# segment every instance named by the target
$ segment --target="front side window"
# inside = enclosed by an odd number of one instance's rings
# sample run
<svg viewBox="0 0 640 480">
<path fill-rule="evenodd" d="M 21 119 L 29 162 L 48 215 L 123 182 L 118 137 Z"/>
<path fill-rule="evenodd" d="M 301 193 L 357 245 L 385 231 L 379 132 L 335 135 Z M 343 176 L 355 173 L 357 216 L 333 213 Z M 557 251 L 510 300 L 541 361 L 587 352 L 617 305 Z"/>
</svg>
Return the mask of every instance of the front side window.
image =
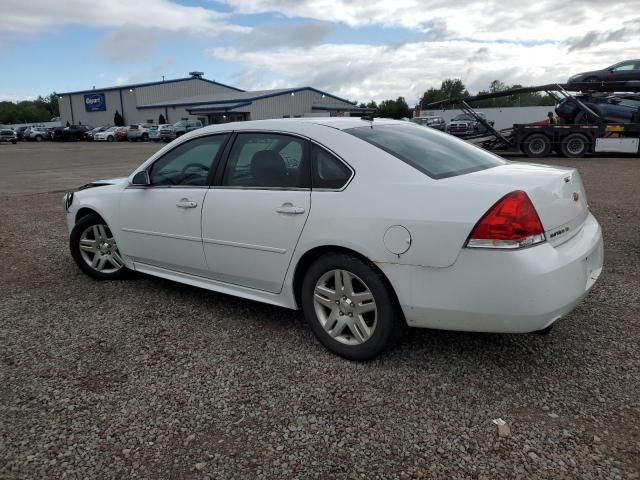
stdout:
<svg viewBox="0 0 640 480">
<path fill-rule="evenodd" d="M 228 137 L 227 134 L 197 138 L 179 145 L 154 163 L 150 172 L 150 178 L 152 186 L 206 186 L 209 173 L 215 166 L 220 153 Z"/>
<path fill-rule="evenodd" d="M 439 179 L 459 175 L 489 168 L 507 163 L 506 161 L 480 148 L 476 147 L 454 137 L 440 133 L 435 130 L 423 128 L 408 123 L 404 124 L 377 125 L 347 129 L 344 131 L 377 147 L 410 165 L 434 179 Z"/>
<path fill-rule="evenodd" d="M 313 164 L 312 189 L 327 189 L 338 190 L 343 188 L 351 178 L 352 172 L 343 162 L 323 148 L 314 145 L 312 150 Z"/>
<path fill-rule="evenodd" d="M 621 64 L 617 66 L 615 66 L 612 70 L 615 72 L 627 72 L 635 69 L 635 63 L 624 63 L 626 64 Z"/>
<path fill-rule="evenodd" d="M 302 139 L 282 134 L 268 133 L 239 133 L 231 150 L 223 179 L 223 186 L 254 188 L 308 188 L 310 178 L 308 163 L 305 157 L 306 141 Z"/>
</svg>

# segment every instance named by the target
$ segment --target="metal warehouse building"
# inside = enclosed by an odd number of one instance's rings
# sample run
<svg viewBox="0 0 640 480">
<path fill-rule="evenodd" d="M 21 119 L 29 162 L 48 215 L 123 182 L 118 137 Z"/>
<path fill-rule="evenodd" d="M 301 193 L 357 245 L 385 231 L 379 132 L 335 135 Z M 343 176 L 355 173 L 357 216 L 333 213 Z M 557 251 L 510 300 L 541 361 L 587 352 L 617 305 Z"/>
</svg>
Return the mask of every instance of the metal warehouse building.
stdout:
<svg viewBox="0 0 640 480">
<path fill-rule="evenodd" d="M 203 78 L 201 72 L 192 72 L 190 77 L 186 78 L 64 93 L 59 93 L 59 105 L 62 124 L 79 124 L 97 126 L 113 124 L 116 111 L 123 115 L 125 124 L 158 123 L 159 115 L 163 115 L 167 123 L 174 123 L 182 119 L 199 119 L 205 124 L 272 118 L 313 116 L 348 116 L 362 113 L 363 109 L 346 100 L 311 87 L 304 87 L 272 90 L 246 91 Z"/>
</svg>

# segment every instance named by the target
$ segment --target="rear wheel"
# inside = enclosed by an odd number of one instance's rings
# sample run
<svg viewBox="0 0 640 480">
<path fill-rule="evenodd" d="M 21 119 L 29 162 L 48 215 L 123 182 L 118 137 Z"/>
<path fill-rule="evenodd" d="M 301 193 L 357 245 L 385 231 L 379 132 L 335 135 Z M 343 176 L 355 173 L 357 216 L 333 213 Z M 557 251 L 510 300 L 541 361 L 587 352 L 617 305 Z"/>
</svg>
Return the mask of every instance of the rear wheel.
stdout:
<svg viewBox="0 0 640 480">
<path fill-rule="evenodd" d="M 114 137 L 110 135 L 107 137 L 107 141 L 109 142 L 113 142 L 114 141 Z"/>
<path fill-rule="evenodd" d="M 128 271 L 120 254 L 116 242 L 110 229 L 104 220 L 96 214 L 90 214 L 80 219 L 73 228 L 70 237 L 70 247 L 71 253 L 79 268 L 85 273 L 99 280 L 119 279 Z"/>
<path fill-rule="evenodd" d="M 367 360 L 377 355 L 390 345 L 400 330 L 403 321 L 390 286 L 384 277 L 367 262 L 357 257 L 341 253 L 329 253 L 316 260 L 306 272 L 302 287 L 302 307 L 306 318 L 319 341 L 331 351 L 343 357 L 354 360 Z"/>
<path fill-rule="evenodd" d="M 528 157 L 537 158 L 547 156 L 551 149 L 551 142 L 549 138 L 545 135 L 540 133 L 536 133 L 528 136 L 524 140 L 522 144 L 522 150 Z"/>
<path fill-rule="evenodd" d="M 35 139 L 37 142 L 41 142 L 43 139 L 44 138 L 40 135 L 37 135 L 35 138 Z"/>
<path fill-rule="evenodd" d="M 561 142 L 561 151 L 564 156 L 572 158 L 580 158 L 589 152 L 590 143 L 587 137 L 581 134 L 574 133 L 566 136 Z"/>
</svg>

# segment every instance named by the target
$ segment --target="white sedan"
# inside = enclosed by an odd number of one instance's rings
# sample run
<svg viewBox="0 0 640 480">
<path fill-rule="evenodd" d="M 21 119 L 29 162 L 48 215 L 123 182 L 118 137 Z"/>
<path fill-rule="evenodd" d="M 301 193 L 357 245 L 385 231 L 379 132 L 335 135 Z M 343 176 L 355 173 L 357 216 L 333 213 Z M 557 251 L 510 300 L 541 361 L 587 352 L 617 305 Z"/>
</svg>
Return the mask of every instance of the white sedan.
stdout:
<svg viewBox="0 0 640 480">
<path fill-rule="evenodd" d="M 518 333 L 544 331 L 575 307 L 596 282 L 603 265 L 603 246 L 600 226 L 589 211 L 580 175 L 574 169 L 510 162 L 446 134 L 406 122 L 382 120 L 311 118 L 252 121 L 211 126 L 188 133 L 157 152 L 127 178 L 95 182 L 64 196 L 72 255 L 81 269 L 96 279 L 113 279 L 133 270 L 192 285 L 292 309 L 301 308 L 320 342 L 340 356 L 360 360 L 378 355 L 404 326 L 468 331 Z"/>
<path fill-rule="evenodd" d="M 122 127 L 116 127 L 114 126 L 100 132 L 94 133 L 94 141 L 107 141 L 112 142 L 116 140 L 116 134 L 117 130 Z"/>
</svg>

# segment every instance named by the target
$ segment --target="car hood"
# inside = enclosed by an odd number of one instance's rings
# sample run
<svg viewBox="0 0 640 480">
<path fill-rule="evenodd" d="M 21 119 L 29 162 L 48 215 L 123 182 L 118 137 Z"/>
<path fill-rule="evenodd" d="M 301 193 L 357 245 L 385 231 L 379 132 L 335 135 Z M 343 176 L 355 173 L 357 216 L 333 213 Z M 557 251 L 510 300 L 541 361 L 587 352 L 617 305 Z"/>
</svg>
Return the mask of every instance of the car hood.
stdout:
<svg viewBox="0 0 640 480">
<path fill-rule="evenodd" d="M 83 190 L 91 188 L 112 185 L 126 184 L 128 181 L 128 177 L 119 177 L 117 178 L 105 179 L 93 181 L 78 188 L 78 190 Z"/>
</svg>

